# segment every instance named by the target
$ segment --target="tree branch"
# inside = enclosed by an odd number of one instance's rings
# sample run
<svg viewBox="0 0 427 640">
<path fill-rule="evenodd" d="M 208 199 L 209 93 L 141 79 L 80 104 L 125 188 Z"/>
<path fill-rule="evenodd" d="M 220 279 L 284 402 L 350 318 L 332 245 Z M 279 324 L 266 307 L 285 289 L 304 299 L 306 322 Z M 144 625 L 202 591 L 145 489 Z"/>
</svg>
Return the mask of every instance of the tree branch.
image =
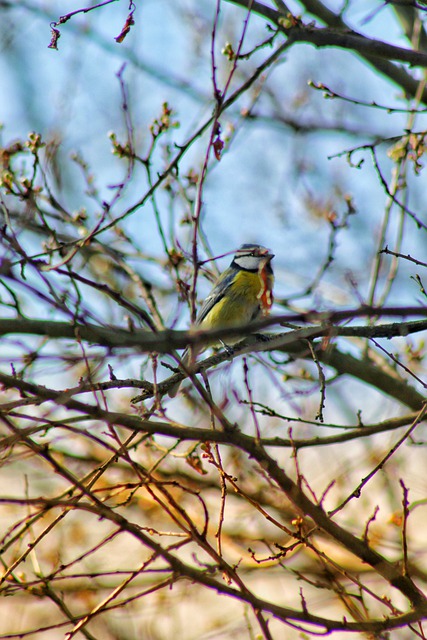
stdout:
<svg viewBox="0 0 427 640">
<path fill-rule="evenodd" d="M 377 308 L 361 307 L 363 308 L 333 312 L 318 312 L 310 311 L 305 313 L 270 316 L 249 324 L 213 330 L 192 329 L 188 331 L 164 330 L 155 333 L 140 329 L 129 331 L 117 326 L 107 327 L 90 324 L 74 324 L 67 322 L 22 318 L 0 319 L 0 335 L 16 334 L 45 336 L 56 339 L 76 339 L 111 348 L 136 348 L 141 352 L 169 353 L 174 349 L 184 348 L 189 345 L 203 346 L 217 340 L 229 337 L 240 338 L 265 328 L 287 324 L 319 322 L 321 326 L 315 326 L 288 332 L 270 337 L 269 348 L 256 350 L 269 350 L 282 347 L 286 344 L 297 340 L 322 337 L 348 337 L 385 338 L 400 337 L 427 330 L 427 320 L 402 322 L 373 326 L 338 326 L 333 323 L 360 316 L 374 317 L 378 315 L 389 316 L 427 315 L 427 307 Z"/>
<path fill-rule="evenodd" d="M 278 350 L 291 355 L 296 358 L 311 359 L 311 354 L 304 341 L 324 337 L 329 338 L 326 349 L 321 345 L 316 345 L 316 353 L 319 360 L 332 367 L 341 375 L 349 375 L 365 382 L 414 410 L 418 410 L 424 402 L 424 397 L 404 379 L 393 375 L 367 359 L 360 359 L 339 349 L 330 343 L 331 339 L 338 337 L 385 337 L 400 336 L 427 329 L 427 320 L 404 323 L 395 323 L 373 327 L 342 327 L 329 325 L 295 330 L 284 333 L 249 337 L 240 347 L 236 347 L 232 355 L 223 352 L 206 359 L 195 367 L 192 374 L 203 371 L 223 362 L 248 353 Z M 133 348 L 141 352 L 171 353 L 175 348 L 183 348 L 189 344 L 205 345 L 215 339 L 251 334 L 254 330 L 293 319 L 313 319 L 313 313 L 309 313 L 266 318 L 256 323 L 242 327 L 212 331 L 175 331 L 169 330 L 152 333 L 142 330 L 131 332 L 116 328 L 108 328 L 91 325 L 80 325 L 75 327 L 68 323 L 25 319 L 0 320 L 0 334 L 15 333 L 26 334 L 47 335 L 53 338 L 70 338 L 86 340 L 91 343 L 111 348 Z M 141 380 L 140 388 L 144 389 L 143 394 L 135 398 L 134 402 L 144 400 L 156 394 L 165 395 L 173 385 L 187 377 L 182 371 L 155 385 L 150 382 Z M 349 312 L 337 312 L 330 317 L 341 317 Z M 321 318 L 325 315 L 314 314 Z M 425 308 L 420 313 L 427 312 Z"/>
<path fill-rule="evenodd" d="M 419 89 L 419 81 L 415 79 L 405 70 L 393 64 L 390 60 L 404 61 L 414 66 L 425 67 L 427 58 L 425 53 L 399 47 L 377 40 L 366 37 L 352 30 L 342 19 L 340 15 L 335 13 L 316 0 L 300 0 L 308 12 L 316 16 L 331 28 L 326 30 L 315 27 L 311 30 L 304 26 L 298 34 L 299 25 L 287 30 L 279 25 L 284 16 L 279 12 L 258 2 L 252 2 L 248 0 L 227 0 L 232 3 L 248 9 L 250 5 L 254 12 L 272 22 L 281 29 L 294 42 L 308 42 L 317 46 L 335 46 L 353 51 L 364 59 L 374 68 L 394 83 L 401 87 L 408 96 L 415 97 Z M 427 104 L 427 89 L 422 92 L 422 102 Z"/>
</svg>

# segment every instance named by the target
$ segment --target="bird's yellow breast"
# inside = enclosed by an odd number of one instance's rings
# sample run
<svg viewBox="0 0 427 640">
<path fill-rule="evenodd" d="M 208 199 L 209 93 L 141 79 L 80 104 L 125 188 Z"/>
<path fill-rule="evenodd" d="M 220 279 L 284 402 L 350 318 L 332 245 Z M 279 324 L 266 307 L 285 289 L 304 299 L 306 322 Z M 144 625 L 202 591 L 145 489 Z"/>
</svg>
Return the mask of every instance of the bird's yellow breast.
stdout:
<svg viewBox="0 0 427 640">
<path fill-rule="evenodd" d="M 202 328 L 215 328 L 243 324 L 250 322 L 256 315 L 260 307 L 260 295 L 262 291 L 262 283 L 258 273 L 254 273 L 246 271 L 238 271 L 231 285 L 226 292 L 223 298 L 216 303 L 203 320 L 201 324 Z"/>
</svg>

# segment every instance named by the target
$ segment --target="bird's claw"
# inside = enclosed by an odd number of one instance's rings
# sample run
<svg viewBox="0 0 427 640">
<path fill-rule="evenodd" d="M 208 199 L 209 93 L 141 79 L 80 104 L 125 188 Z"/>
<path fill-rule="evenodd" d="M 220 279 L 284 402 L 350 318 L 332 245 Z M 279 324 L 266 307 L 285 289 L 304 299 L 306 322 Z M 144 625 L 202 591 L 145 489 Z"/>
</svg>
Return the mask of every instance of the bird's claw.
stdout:
<svg viewBox="0 0 427 640">
<path fill-rule="evenodd" d="M 225 351 L 230 358 L 234 355 L 234 350 L 231 346 L 226 344 L 226 343 L 221 340 L 220 341 L 220 342 Z"/>
</svg>

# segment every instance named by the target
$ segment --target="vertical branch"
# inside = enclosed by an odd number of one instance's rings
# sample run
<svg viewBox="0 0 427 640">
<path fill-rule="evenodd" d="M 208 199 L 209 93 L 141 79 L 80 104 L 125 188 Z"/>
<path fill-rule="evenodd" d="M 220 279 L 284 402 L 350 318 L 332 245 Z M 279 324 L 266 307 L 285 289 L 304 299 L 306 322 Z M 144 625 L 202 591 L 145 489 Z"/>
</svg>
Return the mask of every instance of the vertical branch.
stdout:
<svg viewBox="0 0 427 640">
<path fill-rule="evenodd" d="M 220 557 L 223 557 L 222 542 L 222 530 L 225 517 L 225 508 L 227 495 L 226 474 L 223 465 L 219 445 L 215 442 L 214 447 L 216 461 L 212 453 L 212 460 L 215 464 L 215 466 L 219 473 L 219 477 L 221 496 L 218 517 L 218 523 L 215 535 L 217 542 L 217 552 Z M 209 408 L 210 410 L 210 419 L 211 429 L 216 430 L 215 414 L 213 410 L 213 403 L 211 391 L 207 374 L 206 374 L 205 370 L 202 374 L 206 387 L 207 393 L 212 402 Z"/>
<path fill-rule="evenodd" d="M 394 254 L 388 273 L 387 281 L 380 297 L 376 300 L 376 293 L 381 269 L 383 262 L 382 250 L 385 244 L 393 206 L 396 202 L 396 196 L 398 192 L 405 188 L 404 196 L 407 201 L 408 193 L 406 182 L 406 176 L 408 168 L 410 145 L 410 136 L 415 125 L 416 115 L 415 108 L 420 105 L 422 96 L 425 89 L 427 78 L 426 73 L 419 83 L 412 110 L 409 114 L 404 138 L 399 144 L 404 149 L 404 153 L 399 158 L 393 170 L 392 182 L 388 190 L 389 196 L 384 215 L 378 242 L 378 248 L 375 257 L 368 300 L 368 304 L 372 306 L 376 305 L 381 306 L 385 303 L 397 273 L 399 258 Z M 403 202 L 400 206 L 400 217 L 394 249 L 395 253 L 399 253 L 402 245 L 406 206 Z M 380 172 L 379 163 L 373 146 L 371 146 L 371 153 L 376 171 Z"/>
<path fill-rule="evenodd" d="M 255 427 L 256 439 L 259 443 L 261 438 L 261 434 L 257 414 L 254 407 L 252 392 L 251 388 L 249 384 L 249 370 L 247 362 L 247 358 L 243 358 L 243 363 L 244 381 L 246 389 L 248 394 L 248 398 L 250 409 Z"/>
<path fill-rule="evenodd" d="M 320 422 L 324 422 L 323 409 L 325 408 L 326 390 L 326 380 L 324 372 L 322 367 L 317 357 L 316 352 L 311 341 L 308 339 L 307 343 L 314 362 L 317 368 L 319 377 L 320 389 L 320 399 L 319 408 L 315 420 L 319 420 Z"/>
<path fill-rule="evenodd" d="M 237 68 L 238 61 L 242 48 L 252 8 L 253 0 L 250 0 L 236 54 L 234 57 L 233 64 L 222 92 L 220 91 L 217 83 L 215 50 L 215 46 L 220 9 L 221 0 L 217 0 L 214 21 L 211 36 L 211 65 L 213 92 L 215 102 L 214 115 L 207 147 L 201 172 L 198 180 L 193 219 L 192 258 L 194 271 L 190 291 L 191 321 L 194 322 L 196 318 L 196 290 L 199 266 L 198 253 L 198 241 L 201 213 L 203 202 L 203 191 L 204 183 L 208 167 L 211 149 L 214 148 L 216 159 L 220 159 L 223 144 L 220 138 L 220 134 L 221 130 L 219 120 L 223 107 L 232 79 Z"/>
<path fill-rule="evenodd" d="M 402 537 L 403 559 L 403 575 L 409 576 L 408 555 L 407 530 L 407 525 L 409 514 L 409 504 L 408 497 L 409 491 L 402 479 L 400 479 L 399 482 L 402 489 L 403 494 L 402 501 L 403 510 L 402 531 Z"/>
<path fill-rule="evenodd" d="M 198 253 L 198 241 L 200 221 L 203 199 L 203 188 L 209 160 L 210 153 L 217 130 L 217 121 L 223 99 L 217 86 L 216 73 L 215 46 L 217 29 L 220 12 L 220 8 L 221 0 L 217 0 L 213 25 L 211 35 L 211 67 L 213 90 L 215 103 L 213 123 L 210 130 L 210 134 L 201 171 L 198 178 L 193 218 L 192 258 L 194 271 L 190 291 L 191 320 L 193 324 L 195 320 L 197 312 L 196 295 L 199 264 Z"/>
</svg>

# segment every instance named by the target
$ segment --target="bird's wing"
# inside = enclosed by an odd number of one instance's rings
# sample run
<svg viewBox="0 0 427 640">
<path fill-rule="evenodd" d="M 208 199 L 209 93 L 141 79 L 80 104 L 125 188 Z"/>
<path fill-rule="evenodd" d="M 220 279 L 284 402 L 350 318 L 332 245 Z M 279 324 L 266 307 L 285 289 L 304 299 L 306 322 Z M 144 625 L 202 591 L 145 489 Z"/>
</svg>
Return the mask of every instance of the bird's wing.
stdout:
<svg viewBox="0 0 427 640">
<path fill-rule="evenodd" d="M 234 270 L 227 269 L 221 276 L 213 289 L 204 302 L 197 317 L 196 323 L 201 324 L 211 310 L 224 296 L 232 284 L 236 273 Z"/>
</svg>

